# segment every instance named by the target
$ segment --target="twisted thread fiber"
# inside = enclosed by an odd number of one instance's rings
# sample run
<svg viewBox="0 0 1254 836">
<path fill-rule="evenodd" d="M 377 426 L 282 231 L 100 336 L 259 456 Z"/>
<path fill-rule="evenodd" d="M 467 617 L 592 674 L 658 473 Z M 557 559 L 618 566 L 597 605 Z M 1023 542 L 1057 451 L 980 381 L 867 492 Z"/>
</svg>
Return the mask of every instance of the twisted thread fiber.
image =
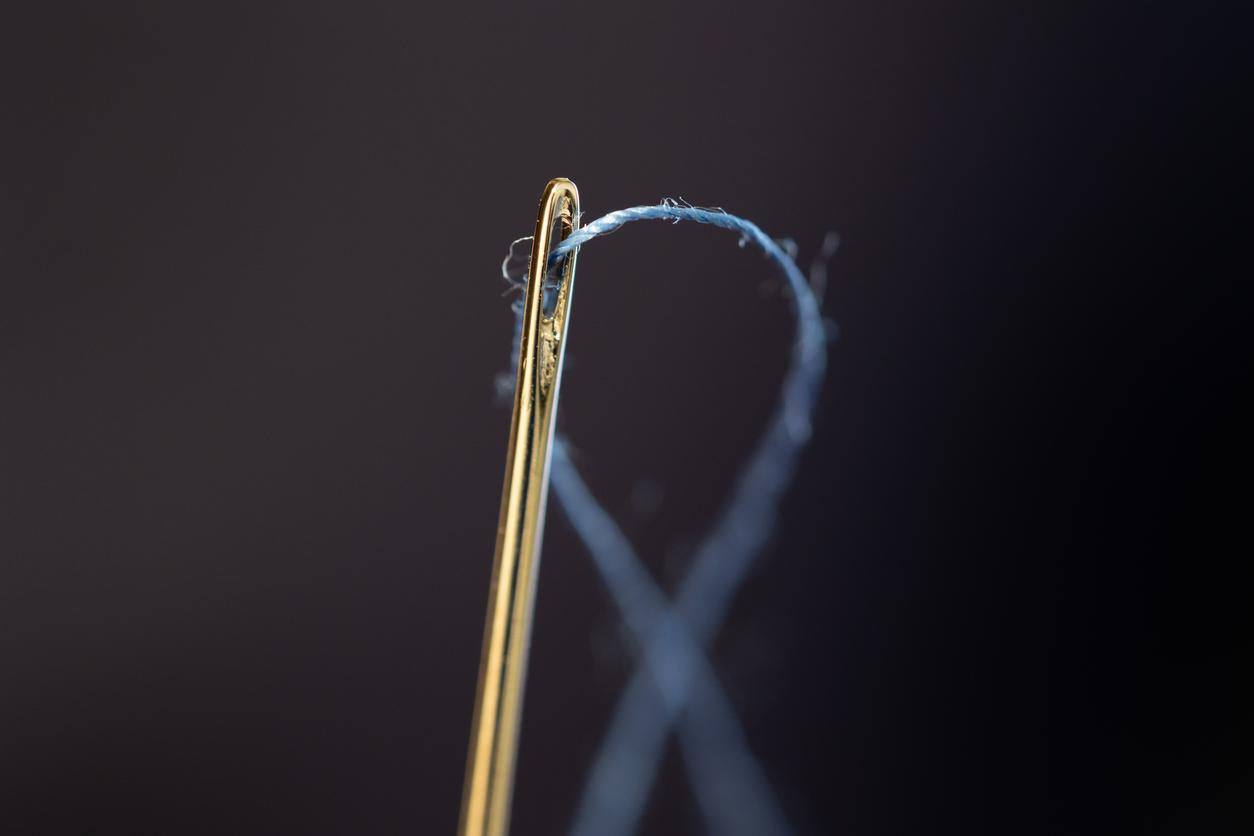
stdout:
<svg viewBox="0 0 1254 836">
<path fill-rule="evenodd" d="M 619 699 L 607 733 L 596 755 L 571 829 L 576 836 L 627 836 L 636 830 L 671 730 L 678 733 L 690 781 L 712 833 L 781 834 L 790 831 L 761 769 L 749 751 L 741 727 L 705 655 L 757 553 L 773 532 L 779 502 L 793 477 L 801 451 L 810 435 L 812 418 L 825 367 L 826 331 L 814 291 L 788 252 L 753 223 L 718 209 L 704 209 L 668 200 L 656 205 L 616 210 L 581 227 L 552 249 L 550 264 L 597 237 L 641 220 L 689 221 L 738 232 L 741 245 L 754 245 L 783 273 L 796 323 L 790 360 L 775 407 L 760 438 L 741 469 L 730 496 L 697 547 L 692 564 L 672 601 L 661 591 L 618 526 L 597 501 L 572 462 L 564 437 L 555 443 L 551 479 L 558 502 L 590 554 L 640 651 L 640 665 Z M 515 285 L 526 285 L 510 279 L 507 257 L 502 274 Z M 522 305 L 513 306 L 521 329 Z M 517 363 L 517 333 L 513 359 Z"/>
</svg>

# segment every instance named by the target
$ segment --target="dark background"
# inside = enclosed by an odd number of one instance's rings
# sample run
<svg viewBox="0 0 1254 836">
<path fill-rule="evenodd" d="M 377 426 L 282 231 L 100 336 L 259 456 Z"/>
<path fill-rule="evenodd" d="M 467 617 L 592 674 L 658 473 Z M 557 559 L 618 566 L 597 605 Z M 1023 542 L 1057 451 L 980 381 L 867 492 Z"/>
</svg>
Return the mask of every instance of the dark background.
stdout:
<svg viewBox="0 0 1254 836">
<path fill-rule="evenodd" d="M 530 232 L 543 183 L 560 174 L 578 182 L 588 216 L 669 196 L 727 208 L 799 243 L 804 263 L 831 228 L 842 235 L 825 309 L 840 325 L 813 440 L 770 546 L 712 656 L 791 820 L 802 834 L 1248 832 L 1252 811 L 1249 595 L 1234 566 L 1248 560 L 1248 417 L 1234 406 L 1247 381 L 1248 314 L 1235 297 L 1249 258 L 1235 260 L 1238 150 L 1235 23 L 1210 10 L 1018 8 L 1007 4 L 773 4 L 568 5 L 480 8 L 417 4 L 84 4 L 5 12 L 0 213 L 0 833 L 357 834 L 452 833 L 457 814 L 508 424 L 491 384 L 508 359 L 511 322 L 497 269 L 509 240 Z M 787 355 L 789 312 L 763 262 L 717 230 L 642 224 L 588 246 L 582 256 L 562 414 L 593 487 L 670 585 L 768 413 Z M 554 513 L 546 543 L 515 811 L 517 834 L 561 833 L 631 658 L 609 601 L 566 523 Z M 659 835 L 703 831 L 673 749 L 642 829 Z M 632 505 L 640 483 L 662 488 L 655 512 Z"/>
</svg>

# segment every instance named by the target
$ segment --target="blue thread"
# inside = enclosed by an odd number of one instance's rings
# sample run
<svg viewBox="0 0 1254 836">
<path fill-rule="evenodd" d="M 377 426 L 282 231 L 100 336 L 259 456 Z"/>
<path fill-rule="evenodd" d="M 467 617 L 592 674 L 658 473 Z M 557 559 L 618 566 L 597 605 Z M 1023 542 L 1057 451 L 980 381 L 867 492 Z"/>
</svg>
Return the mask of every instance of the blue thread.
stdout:
<svg viewBox="0 0 1254 836">
<path fill-rule="evenodd" d="M 810 434 L 811 420 L 825 368 L 826 330 L 815 294 L 790 255 L 753 223 L 719 210 L 704 209 L 668 200 L 657 206 L 635 207 L 612 212 L 574 232 L 552 250 L 550 265 L 582 244 L 637 220 L 693 221 L 739 232 L 742 242 L 756 245 L 785 275 L 796 320 L 795 342 L 778 401 L 762 437 L 739 474 L 732 496 L 697 549 L 695 559 L 673 602 L 667 601 L 616 524 L 599 505 L 570 460 L 564 438 L 555 445 L 551 480 L 560 504 L 585 545 L 641 650 L 642 662 L 620 698 L 609 731 L 598 752 L 571 831 L 578 836 L 630 834 L 636 829 L 670 730 L 677 725 L 688 771 L 700 807 L 716 833 L 787 833 L 787 825 L 701 648 L 711 642 L 753 560 L 773 529 L 777 506 L 795 471 L 799 454 Z M 501 272 L 514 286 L 526 286 L 510 277 L 508 256 Z M 518 299 L 513 306 L 521 328 L 522 304 Z M 512 360 L 517 366 L 517 332 Z"/>
</svg>

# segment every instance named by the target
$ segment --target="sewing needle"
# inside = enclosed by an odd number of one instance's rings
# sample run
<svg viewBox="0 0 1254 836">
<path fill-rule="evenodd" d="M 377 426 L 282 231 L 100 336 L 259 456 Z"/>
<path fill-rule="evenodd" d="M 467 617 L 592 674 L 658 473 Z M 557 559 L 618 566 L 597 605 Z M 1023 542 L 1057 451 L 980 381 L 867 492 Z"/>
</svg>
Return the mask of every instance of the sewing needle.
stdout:
<svg viewBox="0 0 1254 836">
<path fill-rule="evenodd" d="M 460 836 L 505 836 L 508 828 L 518 736 L 521 720 L 529 643 L 547 495 L 552 441 L 578 248 L 564 257 L 560 266 L 560 282 L 555 291 L 547 282 L 548 262 L 555 231 L 559 242 L 579 227 L 579 194 L 574 182 L 558 177 L 545 186 L 537 219 L 529 269 L 507 461 L 459 829 Z"/>
</svg>

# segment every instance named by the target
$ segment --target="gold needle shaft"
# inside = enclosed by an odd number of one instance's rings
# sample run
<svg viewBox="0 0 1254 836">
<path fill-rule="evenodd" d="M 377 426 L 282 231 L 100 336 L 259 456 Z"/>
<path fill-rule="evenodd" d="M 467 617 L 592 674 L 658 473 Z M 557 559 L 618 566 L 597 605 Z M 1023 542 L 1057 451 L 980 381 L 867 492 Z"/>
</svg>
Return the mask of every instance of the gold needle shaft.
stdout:
<svg viewBox="0 0 1254 836">
<path fill-rule="evenodd" d="M 579 226 L 579 192 L 572 182 L 560 177 L 551 181 L 543 193 L 532 246 L 512 419 L 496 547 L 459 828 L 460 836 L 505 836 L 508 829 L 518 735 L 521 720 L 529 642 L 546 503 L 553 432 L 576 261 L 577 249 L 566 256 L 552 314 L 545 314 L 545 278 L 555 225 L 561 241 Z"/>
</svg>

